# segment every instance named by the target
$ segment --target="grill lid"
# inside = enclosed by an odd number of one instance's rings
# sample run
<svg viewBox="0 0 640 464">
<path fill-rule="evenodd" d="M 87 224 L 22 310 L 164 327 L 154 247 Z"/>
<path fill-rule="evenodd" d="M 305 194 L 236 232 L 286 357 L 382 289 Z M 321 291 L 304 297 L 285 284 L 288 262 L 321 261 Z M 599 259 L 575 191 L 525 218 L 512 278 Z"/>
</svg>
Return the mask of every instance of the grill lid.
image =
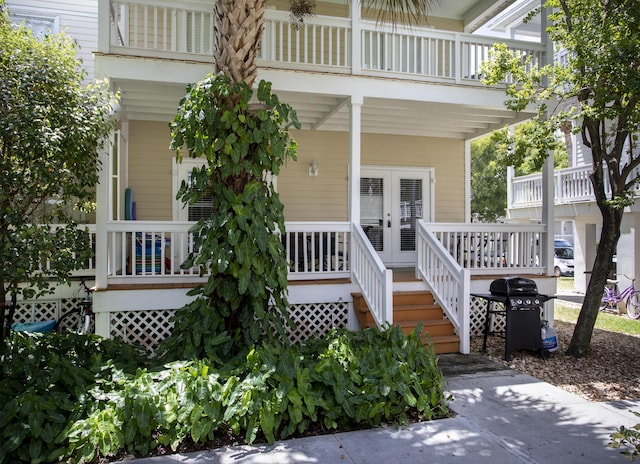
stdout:
<svg viewBox="0 0 640 464">
<path fill-rule="evenodd" d="M 509 277 L 507 278 L 500 278 L 493 281 L 490 285 L 490 293 L 498 295 L 514 295 L 537 294 L 537 286 L 534 280 L 521 277 Z"/>
</svg>

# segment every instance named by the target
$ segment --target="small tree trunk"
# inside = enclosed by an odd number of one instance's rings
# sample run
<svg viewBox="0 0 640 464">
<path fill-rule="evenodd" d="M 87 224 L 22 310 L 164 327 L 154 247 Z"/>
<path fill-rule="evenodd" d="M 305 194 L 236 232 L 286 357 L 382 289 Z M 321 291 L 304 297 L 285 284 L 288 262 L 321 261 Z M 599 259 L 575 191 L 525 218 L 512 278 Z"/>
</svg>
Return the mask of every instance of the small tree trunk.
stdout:
<svg viewBox="0 0 640 464">
<path fill-rule="evenodd" d="M 582 306 L 571 341 L 566 354 L 578 357 L 587 356 L 595 323 L 598 315 L 604 288 L 612 266 L 612 261 L 620 234 L 620 227 L 622 219 L 622 210 L 609 207 L 603 207 L 608 209 L 607 214 L 603 214 L 603 226 L 594 266 Z"/>
</svg>

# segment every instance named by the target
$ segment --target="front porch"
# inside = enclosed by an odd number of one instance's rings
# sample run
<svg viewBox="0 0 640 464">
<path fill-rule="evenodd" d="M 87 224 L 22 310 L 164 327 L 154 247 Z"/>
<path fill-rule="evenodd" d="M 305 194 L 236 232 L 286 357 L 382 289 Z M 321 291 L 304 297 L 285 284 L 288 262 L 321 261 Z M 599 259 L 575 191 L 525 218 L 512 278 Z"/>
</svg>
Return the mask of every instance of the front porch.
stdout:
<svg viewBox="0 0 640 464">
<path fill-rule="evenodd" d="M 418 223 L 416 238 L 416 266 L 398 269 L 386 268 L 360 226 L 342 222 L 289 222 L 283 237 L 289 266 L 289 299 L 292 318 L 298 327 L 290 336 L 295 342 L 316 334 L 323 334 L 333 327 L 361 328 L 354 306 L 353 293 L 361 294 L 369 309 L 375 325 L 394 324 L 393 293 L 400 291 L 429 291 L 460 339 L 458 352 L 469 353 L 469 337 L 481 334 L 484 321 L 484 305 L 470 297 L 470 293 L 487 292 L 490 281 L 500 276 L 521 275 L 536 279 L 540 293 L 555 293 L 555 280 L 545 276 L 543 245 L 547 229 L 540 225 L 498 225 L 451 223 Z M 179 265 L 194 244 L 189 229 L 192 223 L 137 221 L 114 221 L 107 224 L 107 254 L 96 255 L 94 272 L 97 290 L 94 294 L 94 305 L 96 333 L 108 337 L 118 336 L 152 348 L 171 331 L 170 315 L 189 301 L 187 290 L 206 280 L 196 269 L 181 269 Z M 21 321 L 55 317 L 57 313 L 72 306 L 72 296 L 65 296 L 57 302 L 22 302 Z M 548 303 L 543 312 L 545 319 L 553 320 L 553 305 Z"/>
</svg>

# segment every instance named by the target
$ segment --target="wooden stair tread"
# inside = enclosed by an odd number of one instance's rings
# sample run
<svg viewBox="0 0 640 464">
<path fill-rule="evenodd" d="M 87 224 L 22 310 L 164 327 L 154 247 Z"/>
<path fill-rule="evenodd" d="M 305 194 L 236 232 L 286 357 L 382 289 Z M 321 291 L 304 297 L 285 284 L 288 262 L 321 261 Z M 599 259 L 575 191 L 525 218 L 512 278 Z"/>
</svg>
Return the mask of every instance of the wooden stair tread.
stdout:
<svg viewBox="0 0 640 464">
<path fill-rule="evenodd" d="M 422 324 L 426 327 L 434 325 L 451 325 L 451 322 L 445 319 L 422 319 L 418 320 L 407 320 L 399 321 L 395 324 L 402 326 L 408 326 Z"/>
</svg>

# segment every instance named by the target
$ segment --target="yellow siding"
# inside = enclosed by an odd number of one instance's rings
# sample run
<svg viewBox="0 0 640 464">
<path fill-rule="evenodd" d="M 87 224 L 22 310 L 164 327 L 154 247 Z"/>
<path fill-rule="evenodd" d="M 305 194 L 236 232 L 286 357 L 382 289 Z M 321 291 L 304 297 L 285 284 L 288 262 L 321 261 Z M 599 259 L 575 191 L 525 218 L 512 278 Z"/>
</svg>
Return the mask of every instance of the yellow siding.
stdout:
<svg viewBox="0 0 640 464">
<path fill-rule="evenodd" d="M 434 167 L 435 189 L 435 222 L 464 222 L 464 141 L 452 139 L 386 135 L 364 134 L 362 138 L 362 165 L 422 167 Z"/>
<path fill-rule="evenodd" d="M 289 221 L 346 221 L 348 217 L 348 179 L 349 135 L 345 132 L 313 131 L 295 131 L 294 136 L 299 145 L 297 162 L 288 162 L 282 169 L 277 181 L 279 195 L 285 207 L 285 219 Z M 435 188 L 435 221 L 440 222 L 464 222 L 464 141 L 454 139 L 362 134 L 362 165 L 369 166 L 422 167 L 434 168 Z M 129 152 L 129 186 L 134 193 L 138 220 L 171 220 L 174 201 L 172 194 L 172 170 L 175 154 L 169 150 L 170 137 L 167 124 L 162 122 L 132 121 L 130 125 Z M 309 176 L 309 166 L 316 159 L 319 164 L 319 176 Z"/>
<path fill-rule="evenodd" d="M 298 162 L 291 162 L 283 168 L 278 179 L 278 190 L 285 207 L 285 219 L 291 221 L 318 220 L 347 221 L 349 133 L 321 131 L 301 131 L 294 134 L 299 144 Z M 434 168 L 435 186 L 435 220 L 439 222 L 464 222 L 464 141 L 451 139 L 362 134 L 362 164 L 374 166 L 423 167 Z M 319 161 L 319 173 L 317 177 L 308 176 L 309 165 L 314 159 Z"/>
<path fill-rule="evenodd" d="M 340 132 L 314 131 L 296 131 L 294 136 L 299 145 L 297 162 L 290 162 L 282 169 L 278 178 L 278 190 L 281 200 L 285 206 L 285 219 L 289 221 L 347 221 L 347 209 L 348 183 L 347 179 L 348 167 L 348 133 Z M 316 159 L 319 163 L 318 176 L 309 176 L 309 164 Z"/>
<path fill-rule="evenodd" d="M 133 121 L 129 122 L 129 182 L 128 186 L 132 189 L 136 206 L 137 220 L 172 220 L 172 208 L 173 204 L 172 191 L 172 164 L 175 158 L 174 153 L 169 149 L 170 137 L 168 124 L 164 122 Z"/>
</svg>

